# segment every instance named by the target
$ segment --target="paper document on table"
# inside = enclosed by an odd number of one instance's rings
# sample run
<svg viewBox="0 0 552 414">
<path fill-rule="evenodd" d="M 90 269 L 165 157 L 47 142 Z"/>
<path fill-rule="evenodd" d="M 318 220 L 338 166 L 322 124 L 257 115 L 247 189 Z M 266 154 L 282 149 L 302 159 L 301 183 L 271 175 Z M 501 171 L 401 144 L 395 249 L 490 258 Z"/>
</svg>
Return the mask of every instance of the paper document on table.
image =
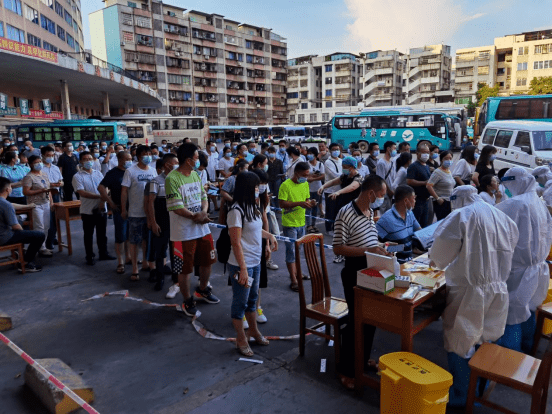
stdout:
<svg viewBox="0 0 552 414">
<path fill-rule="evenodd" d="M 433 268 L 426 264 L 429 260 L 426 253 L 425 254 L 403 265 L 403 272 L 408 273 L 412 280 L 412 283 L 420 285 L 426 288 L 435 289 L 446 284 L 445 274 L 444 270 L 437 269 Z"/>
<path fill-rule="evenodd" d="M 441 221 L 439 221 L 414 233 L 413 238 L 419 241 L 421 245 L 424 250 L 428 250 L 432 246 L 434 239 L 434 233 Z"/>
</svg>

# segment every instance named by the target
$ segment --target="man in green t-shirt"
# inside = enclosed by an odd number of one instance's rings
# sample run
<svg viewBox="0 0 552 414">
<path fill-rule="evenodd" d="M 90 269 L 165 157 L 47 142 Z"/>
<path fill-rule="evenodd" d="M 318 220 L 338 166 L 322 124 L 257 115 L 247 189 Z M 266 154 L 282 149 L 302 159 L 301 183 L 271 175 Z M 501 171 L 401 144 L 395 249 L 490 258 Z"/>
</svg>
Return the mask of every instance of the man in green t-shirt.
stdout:
<svg viewBox="0 0 552 414">
<path fill-rule="evenodd" d="M 280 187 L 278 196 L 279 204 L 282 209 L 282 224 L 285 237 L 297 240 L 304 236 L 305 232 L 305 210 L 311 208 L 316 201 L 314 200 L 309 200 L 310 194 L 307 178 L 310 170 L 308 163 L 304 162 L 299 162 L 295 167 L 294 175 L 283 183 Z M 297 273 L 295 265 L 295 250 L 293 242 L 285 242 L 286 248 L 286 258 L 285 258 L 291 281 L 290 288 L 294 291 L 298 291 L 297 277 Z"/>
</svg>

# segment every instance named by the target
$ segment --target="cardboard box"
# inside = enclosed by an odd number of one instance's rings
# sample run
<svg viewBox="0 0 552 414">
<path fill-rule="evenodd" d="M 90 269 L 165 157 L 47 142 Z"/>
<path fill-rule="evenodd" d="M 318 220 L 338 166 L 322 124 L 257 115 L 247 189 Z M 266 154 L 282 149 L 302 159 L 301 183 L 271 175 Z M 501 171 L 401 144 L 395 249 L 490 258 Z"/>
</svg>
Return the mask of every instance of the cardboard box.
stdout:
<svg viewBox="0 0 552 414">
<path fill-rule="evenodd" d="M 385 294 L 391 293 L 394 289 L 394 284 L 395 276 L 391 271 L 383 269 L 367 268 L 357 272 L 357 285 L 367 289 Z"/>
</svg>

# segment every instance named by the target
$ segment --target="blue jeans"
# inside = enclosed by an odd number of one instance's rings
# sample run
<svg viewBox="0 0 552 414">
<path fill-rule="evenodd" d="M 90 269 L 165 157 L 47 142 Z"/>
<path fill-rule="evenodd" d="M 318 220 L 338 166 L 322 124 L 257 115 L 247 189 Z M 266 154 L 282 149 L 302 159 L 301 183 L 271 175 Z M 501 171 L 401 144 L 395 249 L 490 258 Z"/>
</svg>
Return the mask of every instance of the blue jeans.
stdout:
<svg viewBox="0 0 552 414">
<path fill-rule="evenodd" d="M 316 224 L 316 219 L 318 212 L 318 205 L 320 202 L 320 194 L 319 196 L 317 192 L 310 192 L 310 199 L 316 200 L 317 204 L 313 207 L 309 209 L 306 210 L 306 214 L 312 216 L 306 218 L 307 225 L 315 226 Z"/>
<path fill-rule="evenodd" d="M 113 212 L 114 232 L 115 239 L 115 243 L 119 244 L 123 243 L 127 241 L 129 237 L 128 220 L 123 220 L 120 212 Z"/>
<path fill-rule="evenodd" d="M 416 200 L 415 205 L 413 209 L 413 213 L 416 219 L 422 228 L 424 228 L 431 224 L 429 217 L 429 200 L 421 201 Z"/>
<path fill-rule="evenodd" d="M 283 230 L 284 236 L 295 240 L 299 239 L 305 235 L 305 227 L 285 227 L 284 225 Z M 286 250 L 285 259 L 286 263 L 295 263 L 295 242 L 285 242 Z"/>
<path fill-rule="evenodd" d="M 240 271 L 240 267 L 229 264 L 227 264 L 227 267 L 232 285 L 233 295 L 231 309 L 231 318 L 239 320 L 243 319 L 245 312 L 254 312 L 256 309 L 256 304 L 258 297 L 260 274 L 261 265 L 259 264 L 256 266 L 248 268 L 248 276 L 253 278 L 253 282 L 251 287 L 247 287 L 240 285 L 234 277 L 234 274 Z"/>
</svg>

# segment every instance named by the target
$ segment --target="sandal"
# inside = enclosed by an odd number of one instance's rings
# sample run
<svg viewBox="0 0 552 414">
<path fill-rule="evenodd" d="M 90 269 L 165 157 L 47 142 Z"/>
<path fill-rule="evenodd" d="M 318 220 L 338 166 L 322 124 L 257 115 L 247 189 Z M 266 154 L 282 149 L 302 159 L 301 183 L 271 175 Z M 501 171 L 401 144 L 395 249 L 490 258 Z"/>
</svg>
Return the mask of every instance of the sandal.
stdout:
<svg viewBox="0 0 552 414">
<path fill-rule="evenodd" d="M 290 285 L 289 286 L 292 291 L 297 292 L 299 291 L 299 288 L 297 283 L 290 283 Z"/>
<path fill-rule="evenodd" d="M 249 344 L 248 344 L 244 346 L 239 346 L 236 341 L 236 348 L 238 352 L 244 356 L 249 357 L 250 357 L 254 355 L 254 353 L 249 346 Z"/>
<path fill-rule="evenodd" d="M 338 375 L 340 376 L 341 383 L 346 389 L 350 390 L 354 390 L 355 385 L 355 381 L 354 378 L 350 378 L 342 375 Z"/>
<path fill-rule="evenodd" d="M 141 280 L 139 278 L 139 274 L 137 273 L 133 273 L 130 277 L 130 281 L 137 281 Z"/>
<path fill-rule="evenodd" d="M 262 345 L 265 346 L 269 345 L 270 341 L 267 339 L 261 334 L 261 335 L 257 337 L 253 337 L 258 345 Z M 251 336 L 247 334 L 247 338 L 249 342 L 250 340 L 252 336 Z"/>
<path fill-rule="evenodd" d="M 119 274 L 124 274 L 125 272 L 125 266 L 124 264 L 120 264 L 117 266 L 116 273 Z"/>
</svg>

